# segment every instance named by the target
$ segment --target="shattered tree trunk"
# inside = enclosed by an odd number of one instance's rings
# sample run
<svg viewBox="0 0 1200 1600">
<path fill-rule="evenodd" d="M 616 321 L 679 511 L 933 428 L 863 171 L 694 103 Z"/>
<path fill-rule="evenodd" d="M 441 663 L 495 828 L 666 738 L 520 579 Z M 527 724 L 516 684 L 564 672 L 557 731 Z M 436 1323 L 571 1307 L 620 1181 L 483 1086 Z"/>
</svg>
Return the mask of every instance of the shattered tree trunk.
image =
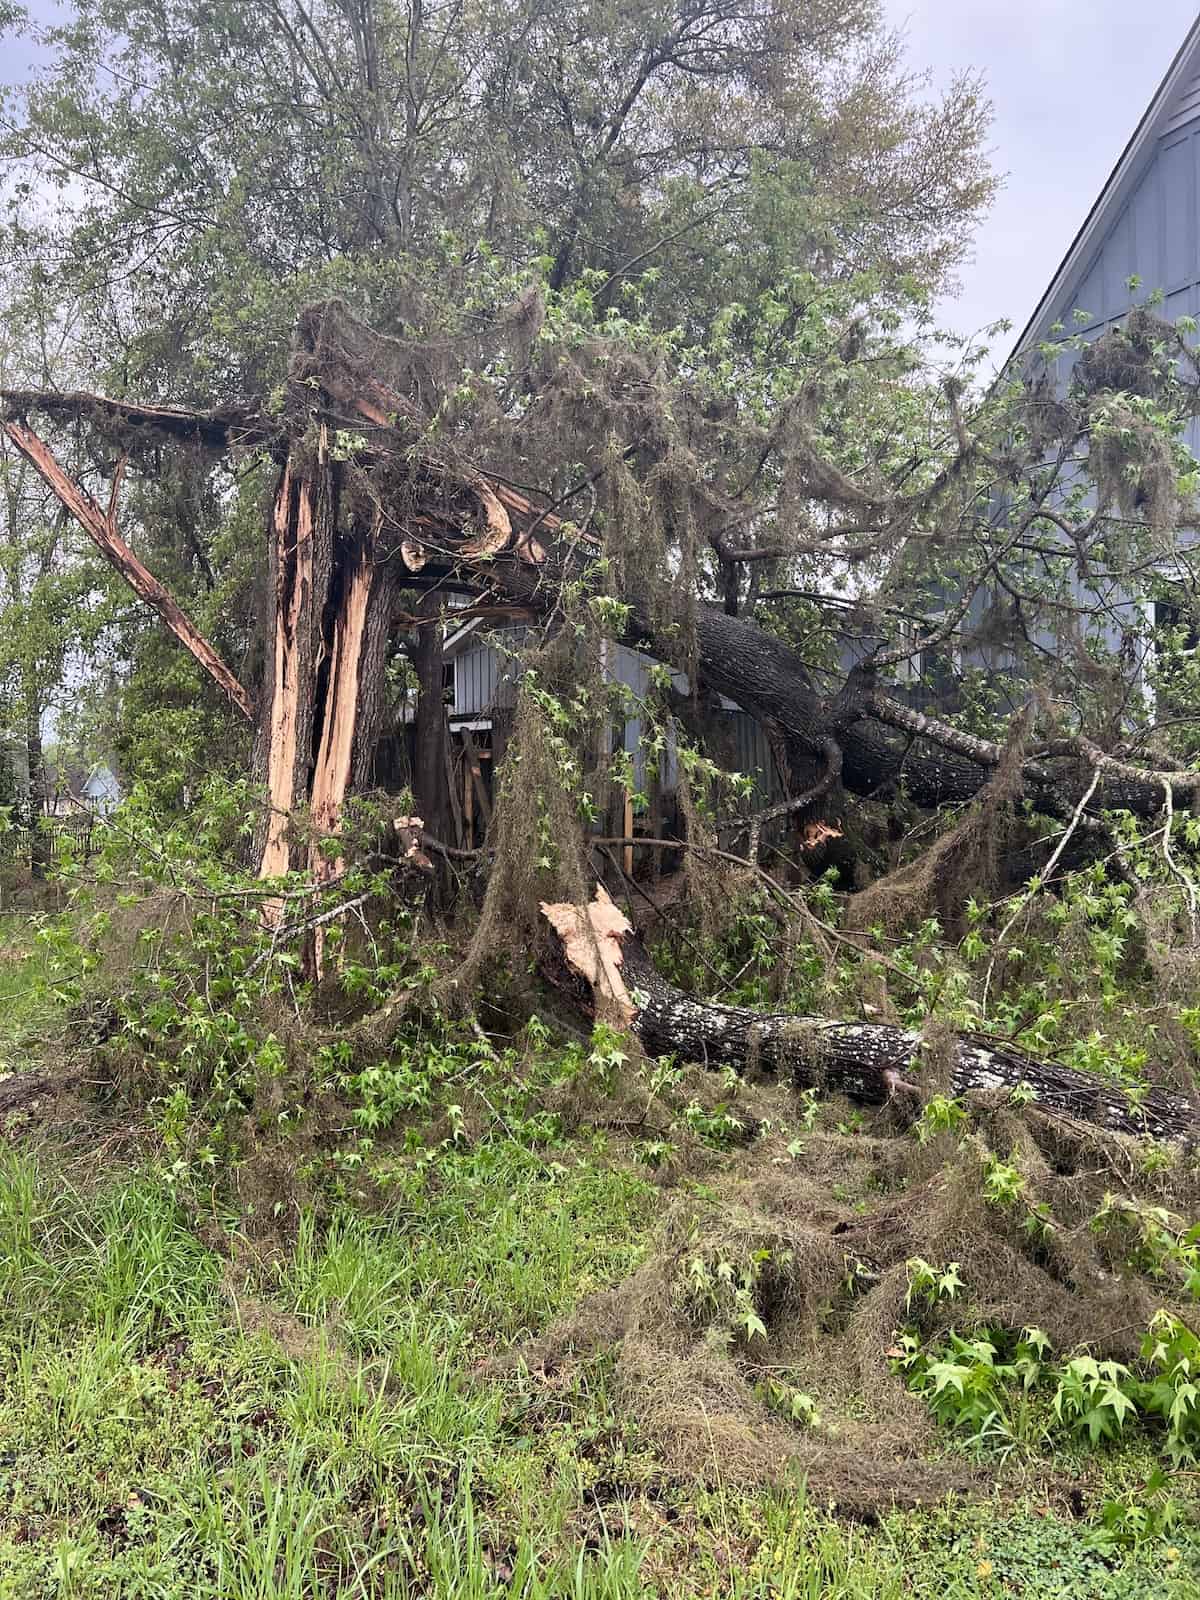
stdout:
<svg viewBox="0 0 1200 1600">
<path fill-rule="evenodd" d="M 601 887 L 589 907 L 545 903 L 541 910 L 559 938 L 563 962 L 575 984 L 575 994 L 593 1014 L 631 1029 L 651 1055 L 669 1054 L 714 1068 L 757 1068 L 790 1078 L 798 1087 L 841 1093 L 861 1103 L 879 1105 L 898 1099 L 919 1105 L 923 1090 L 907 1076 L 920 1057 L 922 1042 L 918 1032 L 885 1025 L 820 1019 L 699 1002 L 668 983 L 656 971 L 628 921 Z M 986 1036 L 956 1035 L 948 1092 L 953 1095 L 1028 1087 L 1041 1111 L 1063 1114 L 1115 1133 L 1195 1143 L 1200 1136 L 1200 1108 L 1184 1096 L 1154 1087 L 1134 1103 L 1110 1082 L 1025 1053 Z"/>
<path fill-rule="evenodd" d="M 327 426 L 320 425 L 314 446 L 295 444 L 280 474 L 270 521 L 270 596 L 271 678 L 260 721 L 256 763 L 268 790 L 269 813 L 261 854 L 260 875 L 272 878 L 300 865 L 295 821 L 306 807 L 311 831 L 307 849 L 307 867 L 318 882 L 340 872 L 342 864 L 327 842 L 340 832 L 347 794 L 368 783 L 384 705 L 385 668 L 391 628 L 391 588 L 380 578 L 379 515 L 364 518 L 358 505 L 344 505 L 343 464 L 331 458 Z"/>
<path fill-rule="evenodd" d="M 598 550 L 546 507 L 471 468 L 428 459 L 421 450 L 424 425 L 413 404 L 372 373 L 372 350 L 385 372 L 384 342 L 358 328 L 359 353 L 353 362 L 324 330 L 329 308 L 317 307 L 303 317 L 293 364 L 294 421 L 290 424 L 243 409 L 199 413 L 106 400 L 99 396 L 7 393 L 4 401 L 21 413 L 36 406 L 57 417 L 99 413 L 110 428 L 121 423 L 133 437 L 169 435 L 221 451 L 250 443 L 270 449 L 296 479 L 311 483 L 314 467 L 303 455 L 303 436 L 320 416 L 324 431 L 351 420 L 365 439 L 353 465 L 361 480 L 370 479 L 376 525 L 365 538 L 378 546 L 374 576 L 359 568 L 355 583 L 344 589 L 314 568 L 312 594 L 291 597 L 282 583 L 269 625 L 277 644 L 290 651 L 286 608 L 298 604 L 297 627 L 327 598 L 334 614 L 351 601 L 369 605 L 365 627 L 348 612 L 343 630 L 326 616 L 319 632 L 339 636 L 337 678 L 354 669 L 366 702 L 381 697 L 382 679 L 368 670 L 368 659 L 384 661 L 386 603 L 376 599 L 404 587 L 465 591 L 537 617 L 557 609 L 564 584 L 589 583 Z M 841 754 L 837 781 L 852 795 L 881 795 L 902 784 L 910 800 L 923 808 L 966 801 L 980 793 L 1003 755 L 999 746 L 938 724 L 880 695 L 868 672 L 854 673 L 836 696 L 820 695 L 798 651 L 748 618 L 701 605 L 696 615 L 695 654 L 701 685 L 731 698 L 758 721 L 782 758 L 793 794 L 805 791 L 827 766 L 831 740 Z M 1099 764 L 1103 772 L 1090 809 L 1128 809 L 1144 817 L 1162 813 L 1163 779 L 1081 747 L 1025 763 L 1025 796 L 1051 814 L 1069 814 Z M 622 642 L 670 662 L 678 655 L 678 639 L 659 639 L 637 596 L 629 594 L 630 621 Z M 291 784 L 279 773 L 279 795 L 295 801 L 317 777 L 317 753 L 300 737 L 293 757 L 276 749 L 273 765 L 293 768 Z M 356 775 L 370 770 L 373 709 L 367 702 L 354 720 L 351 765 Z M 323 779 L 322 811 L 330 814 L 347 754 L 343 744 Z M 280 529 L 289 527 L 290 508 L 277 505 L 270 530 L 272 577 L 277 576 Z M 302 697 L 305 689 L 277 660 L 269 690 Z M 250 715 L 249 698 L 229 673 L 229 695 Z M 313 731 L 318 737 L 325 690 L 317 683 Z M 85 523 L 90 532 L 107 521 L 93 502 Z M 344 464 L 326 461 L 320 475 L 335 481 Z M 1195 774 L 1175 780 L 1191 789 L 1200 785 Z M 345 716 L 334 717 L 339 739 L 346 734 Z M 176 627 L 177 636 L 201 659 L 196 646 Z M 304 779 L 294 763 L 310 757 Z M 279 861 L 280 843 L 274 839 L 271 860 Z M 206 668 L 220 682 L 216 660 Z"/>
</svg>

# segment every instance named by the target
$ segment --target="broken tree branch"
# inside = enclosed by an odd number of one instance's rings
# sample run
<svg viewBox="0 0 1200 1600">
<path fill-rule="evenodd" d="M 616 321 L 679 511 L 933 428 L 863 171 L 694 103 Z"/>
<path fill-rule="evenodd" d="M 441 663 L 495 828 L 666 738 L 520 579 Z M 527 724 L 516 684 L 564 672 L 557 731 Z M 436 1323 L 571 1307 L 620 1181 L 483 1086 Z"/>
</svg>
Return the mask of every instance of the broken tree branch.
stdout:
<svg viewBox="0 0 1200 1600">
<path fill-rule="evenodd" d="M 24 423 L 11 419 L 0 419 L 0 427 L 22 456 L 27 460 L 116 571 L 145 603 L 152 607 L 172 633 L 247 720 L 254 721 L 255 709 L 248 693 L 205 636 L 198 630 L 167 589 L 149 572 L 118 533 L 115 519 L 117 479 L 107 515 L 90 495 L 69 477 L 47 444 Z"/>
</svg>

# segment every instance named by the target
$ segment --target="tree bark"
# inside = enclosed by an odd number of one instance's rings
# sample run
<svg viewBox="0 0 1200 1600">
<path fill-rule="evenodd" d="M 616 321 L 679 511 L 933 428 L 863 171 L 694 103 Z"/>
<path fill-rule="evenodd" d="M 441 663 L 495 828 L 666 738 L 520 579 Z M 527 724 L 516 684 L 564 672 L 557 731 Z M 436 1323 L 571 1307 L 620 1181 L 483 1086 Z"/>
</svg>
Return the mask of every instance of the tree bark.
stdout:
<svg viewBox="0 0 1200 1600">
<path fill-rule="evenodd" d="M 30 845 L 30 869 L 32 878 L 37 882 L 46 879 L 50 865 L 49 837 L 44 818 L 46 807 L 46 776 L 41 731 L 41 707 L 28 686 L 26 692 L 26 753 L 28 780 L 27 811 Z"/>
<path fill-rule="evenodd" d="M 789 1078 L 797 1087 L 835 1091 L 865 1104 L 879 1105 L 901 1098 L 920 1103 L 922 1087 L 908 1075 L 920 1058 L 921 1034 L 892 1026 L 770 1013 L 698 1001 L 668 983 L 657 972 L 629 923 L 600 889 L 590 906 L 543 905 L 542 911 L 558 936 L 559 977 L 588 1011 L 628 1025 L 650 1055 L 669 1054 L 713 1068 L 731 1067 L 740 1072 L 752 1066 Z M 957 1097 L 972 1091 L 1028 1089 L 1040 1110 L 1065 1115 L 1114 1133 L 1195 1143 L 1200 1136 L 1200 1108 L 1189 1098 L 1155 1086 L 1134 1101 L 1108 1081 L 1026 1053 L 984 1035 L 956 1035 L 949 1092 Z"/>
<path fill-rule="evenodd" d="M 416 631 L 414 662 L 418 680 L 418 695 L 414 726 L 414 750 L 413 765 L 415 810 L 424 819 L 427 830 L 439 838 L 447 838 L 449 814 L 447 724 L 445 703 L 443 698 L 444 656 L 440 600 L 430 595 L 424 599 L 419 609 L 421 622 Z"/>
</svg>

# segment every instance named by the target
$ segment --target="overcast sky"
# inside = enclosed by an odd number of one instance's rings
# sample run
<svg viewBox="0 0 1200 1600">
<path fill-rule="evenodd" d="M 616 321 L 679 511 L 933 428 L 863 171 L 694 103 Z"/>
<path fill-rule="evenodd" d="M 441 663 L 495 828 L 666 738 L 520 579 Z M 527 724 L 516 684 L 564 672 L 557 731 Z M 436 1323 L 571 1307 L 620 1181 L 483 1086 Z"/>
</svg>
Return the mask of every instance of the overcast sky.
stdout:
<svg viewBox="0 0 1200 1600">
<path fill-rule="evenodd" d="M 977 236 L 973 259 L 961 271 L 962 294 L 942 308 L 942 321 L 965 333 L 999 317 L 1010 318 L 1018 334 L 1034 309 L 1200 9 L 1200 0 L 883 0 L 890 20 L 908 34 L 910 64 L 932 69 L 935 85 L 944 85 L 960 68 L 982 69 L 994 107 L 993 159 L 1006 184 Z"/>
</svg>

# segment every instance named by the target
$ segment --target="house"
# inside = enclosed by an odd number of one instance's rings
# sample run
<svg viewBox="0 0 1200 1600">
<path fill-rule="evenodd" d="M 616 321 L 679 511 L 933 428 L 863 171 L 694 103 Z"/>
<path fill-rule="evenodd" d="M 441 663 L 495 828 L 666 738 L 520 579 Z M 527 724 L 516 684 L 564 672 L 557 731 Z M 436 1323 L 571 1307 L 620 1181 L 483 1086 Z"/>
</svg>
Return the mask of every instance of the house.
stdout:
<svg viewBox="0 0 1200 1600">
<path fill-rule="evenodd" d="M 477 837 L 490 810 L 494 769 L 502 759 L 516 697 L 520 667 L 516 656 L 529 635 L 527 626 L 509 621 L 498 627 L 486 617 L 473 617 L 449 632 L 444 645 L 446 703 L 456 790 L 460 799 L 464 835 Z M 646 703 L 651 693 L 654 662 L 641 653 L 614 642 L 602 667 L 606 678 L 626 686 L 631 696 L 626 715 L 614 719 L 612 752 L 626 752 L 633 780 L 610 824 L 614 832 L 654 834 L 674 812 L 678 766 L 673 741 L 669 739 L 655 770 L 645 754 Z M 767 738 L 755 720 L 729 700 L 721 698 L 717 734 L 726 767 L 752 777 L 754 804 L 762 806 L 782 797 L 783 791 Z M 675 672 L 674 688 L 686 693 L 686 678 Z M 635 808 L 634 798 L 641 795 L 648 804 Z"/>
<path fill-rule="evenodd" d="M 1047 377 L 1062 394 L 1087 348 L 1124 323 L 1133 307 L 1149 305 L 1155 316 L 1177 325 L 1182 318 L 1200 320 L 1200 21 L 1197 17 L 1014 346 L 1005 369 L 1018 368 L 1031 377 Z M 1154 652 L 1154 626 L 1178 622 L 1181 609 L 1169 599 L 1149 600 L 1118 577 L 1076 585 L 1076 595 L 1089 604 L 1088 632 L 1113 656 L 1126 656 L 1130 680 L 1146 702 L 1153 696 L 1145 670 Z M 961 672 L 974 668 L 986 676 L 1000 704 L 1014 709 L 1027 699 L 1024 676 L 1012 651 L 1002 644 L 967 644 L 957 651 L 944 646 L 931 662 L 916 658 L 900 671 L 900 691 L 918 710 L 955 707 Z M 980 627 L 995 595 L 981 589 L 965 621 L 968 629 Z M 1034 628 L 1033 640 L 1054 656 L 1064 643 L 1050 624 Z M 1165 589 L 1188 572 L 1168 554 L 1155 569 Z M 1184 442 L 1200 458 L 1200 418 L 1191 420 Z M 1076 343 L 1048 360 L 1044 347 Z"/>
<path fill-rule="evenodd" d="M 47 762 L 44 769 L 46 815 L 58 818 L 78 816 L 107 817 L 121 801 L 120 783 L 108 762 L 99 761 L 88 767 L 76 763 L 62 764 Z"/>
<path fill-rule="evenodd" d="M 1017 341 L 1012 359 L 1048 373 L 1062 391 L 1083 351 L 1065 351 L 1047 368 L 1038 354 L 1039 347 L 1068 333 L 1087 347 L 1124 321 L 1132 307 L 1154 297 L 1154 314 L 1175 325 L 1187 318 L 1200 320 L 1200 17 L 1195 21 Z M 1135 629 L 1148 640 L 1150 625 L 1178 620 L 1169 601 L 1157 601 L 1152 611 L 1143 597 L 1111 593 L 1110 647 L 1122 629 Z M 1184 442 L 1200 458 L 1200 418 L 1191 419 Z M 1159 575 L 1168 580 L 1179 575 L 1164 564 Z"/>
<path fill-rule="evenodd" d="M 1134 302 L 1157 290 L 1164 296 L 1159 314 L 1169 321 L 1200 316 L 1200 242 L 1198 208 L 1200 185 L 1200 16 L 1191 29 L 1016 344 L 1016 355 L 1032 353 L 1058 323 L 1090 343 L 1121 321 Z M 1055 376 L 1065 384 L 1078 354 L 1074 352 L 1061 356 Z M 1187 443 L 1200 452 L 1200 423 L 1193 423 Z M 1141 280 L 1134 292 L 1128 287 L 1131 279 Z M 1087 315 L 1076 322 L 1076 311 Z"/>
</svg>

